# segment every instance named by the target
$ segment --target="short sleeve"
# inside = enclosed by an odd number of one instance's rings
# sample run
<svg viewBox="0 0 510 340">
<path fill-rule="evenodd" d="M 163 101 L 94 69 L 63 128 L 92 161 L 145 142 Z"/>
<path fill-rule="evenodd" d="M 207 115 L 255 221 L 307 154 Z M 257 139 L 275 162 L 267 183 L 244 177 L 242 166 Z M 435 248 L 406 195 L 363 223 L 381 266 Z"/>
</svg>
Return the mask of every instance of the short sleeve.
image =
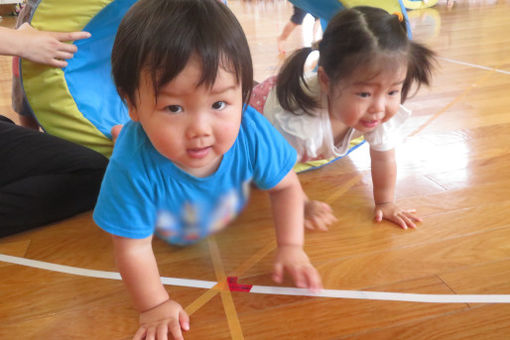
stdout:
<svg viewBox="0 0 510 340">
<path fill-rule="evenodd" d="M 377 151 L 387 151 L 395 148 L 405 137 L 403 129 L 406 122 L 411 115 L 411 111 L 401 105 L 398 112 L 389 120 L 378 127 L 373 131 L 364 135 L 364 137 L 369 144 L 371 149 Z"/>
<path fill-rule="evenodd" d="M 267 190 L 272 188 L 278 184 L 292 169 L 296 162 L 297 154 L 295 150 L 275 128 L 271 125 L 267 119 L 251 107 L 247 107 L 244 113 L 242 125 L 242 133 L 247 136 L 245 137 L 249 160 L 253 171 L 253 181 L 260 189 Z"/>
<path fill-rule="evenodd" d="M 144 172 L 146 160 L 140 160 L 142 152 L 136 152 L 136 147 L 133 146 L 133 141 L 137 139 L 135 129 L 127 125 L 123 129 L 115 147 L 113 154 L 105 174 L 93 215 L 93 219 L 99 227 L 111 234 L 124 237 L 138 239 L 147 237 L 153 234 L 155 225 L 156 211 L 149 175 Z"/>
</svg>

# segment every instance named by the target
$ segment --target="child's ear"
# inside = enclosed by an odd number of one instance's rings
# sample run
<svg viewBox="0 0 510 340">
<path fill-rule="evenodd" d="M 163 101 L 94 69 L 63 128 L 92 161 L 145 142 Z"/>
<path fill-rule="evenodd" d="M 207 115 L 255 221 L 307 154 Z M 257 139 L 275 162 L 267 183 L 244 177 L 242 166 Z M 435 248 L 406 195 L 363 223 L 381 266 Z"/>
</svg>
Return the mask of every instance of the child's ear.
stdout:
<svg viewBox="0 0 510 340">
<path fill-rule="evenodd" d="M 128 109 L 128 113 L 131 119 L 132 120 L 136 122 L 139 121 L 139 118 L 136 106 L 129 98 L 129 97 L 121 95 L 124 100 L 126 104 Z"/>
<path fill-rule="evenodd" d="M 329 93 L 329 78 L 324 70 L 325 69 L 321 66 L 319 66 L 318 71 L 318 78 L 320 87 L 322 92 L 325 93 Z"/>
</svg>

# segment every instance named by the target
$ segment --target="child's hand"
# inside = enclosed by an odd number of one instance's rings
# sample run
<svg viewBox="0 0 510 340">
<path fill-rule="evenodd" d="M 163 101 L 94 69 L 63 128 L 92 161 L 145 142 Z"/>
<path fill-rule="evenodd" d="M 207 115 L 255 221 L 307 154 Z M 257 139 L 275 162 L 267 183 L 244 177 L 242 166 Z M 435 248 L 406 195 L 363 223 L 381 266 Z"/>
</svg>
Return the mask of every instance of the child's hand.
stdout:
<svg viewBox="0 0 510 340">
<path fill-rule="evenodd" d="M 423 220 L 415 214 L 416 210 L 414 209 L 402 209 L 392 202 L 386 202 L 388 203 L 376 204 L 375 209 L 375 218 L 376 222 L 381 222 L 383 218 L 392 222 L 398 225 L 403 229 L 412 228 L 416 228 L 415 222 L 420 222 Z"/>
<path fill-rule="evenodd" d="M 186 331 L 189 330 L 189 317 L 182 307 L 174 301 L 170 299 L 161 304 L 140 314 L 140 326 L 133 339 L 134 340 L 150 339 L 152 340 L 171 339 L 180 340 L 184 339 L 182 333 L 181 329 Z"/>
<path fill-rule="evenodd" d="M 322 289 L 322 282 L 319 274 L 310 262 L 308 257 L 301 246 L 295 245 L 283 245 L 278 246 L 276 258 L 274 266 L 273 276 L 273 280 L 280 284 L 283 280 L 284 269 L 291 275 L 295 283 L 298 288 L 307 288 L 313 291 L 317 291 Z"/>
<path fill-rule="evenodd" d="M 315 230 L 328 231 L 328 226 L 337 221 L 337 218 L 333 215 L 331 207 L 326 203 L 318 201 L 311 200 L 307 200 L 305 204 L 305 227 L 311 230 Z"/>
<path fill-rule="evenodd" d="M 65 43 L 65 41 L 73 41 L 91 37 L 89 32 L 54 32 L 40 31 L 34 28 L 27 23 L 25 23 L 16 30 L 19 36 L 18 41 L 22 46 L 19 55 L 34 62 L 44 64 L 55 67 L 63 67 L 67 66 L 66 59 L 72 58 L 77 49 L 76 45 Z"/>
</svg>

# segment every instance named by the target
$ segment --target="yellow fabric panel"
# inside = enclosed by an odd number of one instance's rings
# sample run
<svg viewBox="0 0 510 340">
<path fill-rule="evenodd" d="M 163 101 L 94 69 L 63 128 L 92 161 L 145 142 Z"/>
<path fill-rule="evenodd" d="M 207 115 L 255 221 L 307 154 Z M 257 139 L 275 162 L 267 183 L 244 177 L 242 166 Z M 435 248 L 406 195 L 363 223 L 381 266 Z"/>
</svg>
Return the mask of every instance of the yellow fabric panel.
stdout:
<svg viewBox="0 0 510 340">
<path fill-rule="evenodd" d="M 334 157 L 328 159 L 311 161 L 302 163 L 298 162 L 293 168 L 296 173 L 298 173 L 320 167 L 334 160 L 336 158 Z M 350 141 L 350 144 L 349 149 L 350 149 L 358 145 L 364 141 L 363 135 Z"/>
<path fill-rule="evenodd" d="M 434 6 L 438 3 L 438 0 L 423 0 L 419 1 L 403 0 L 402 2 L 407 9 L 415 10 L 418 9 L 425 9 Z"/>
<path fill-rule="evenodd" d="M 396 12 L 402 13 L 402 9 L 398 0 L 342 0 L 338 2 L 341 2 L 345 7 L 349 8 L 357 6 L 368 6 L 381 8 L 385 10 L 389 13 L 392 14 Z"/>
<path fill-rule="evenodd" d="M 96 127 L 83 117 L 69 91 L 65 80 L 63 70 L 36 64 L 26 60 L 22 60 L 22 70 L 23 86 L 30 105 L 39 122 L 48 133 L 85 146 L 94 150 L 110 158 L 113 147 L 112 141 L 101 133 Z M 31 22 L 32 26 L 40 30 L 59 31 L 79 31 L 100 11 L 112 0 L 94 0 L 80 1 L 58 0 L 43 0 L 39 5 Z"/>
</svg>

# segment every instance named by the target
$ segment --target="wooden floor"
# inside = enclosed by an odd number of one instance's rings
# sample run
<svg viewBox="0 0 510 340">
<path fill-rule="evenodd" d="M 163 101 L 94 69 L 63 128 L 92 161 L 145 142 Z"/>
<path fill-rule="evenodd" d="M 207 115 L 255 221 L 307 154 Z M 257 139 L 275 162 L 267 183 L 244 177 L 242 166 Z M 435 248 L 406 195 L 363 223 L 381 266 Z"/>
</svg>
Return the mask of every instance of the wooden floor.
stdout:
<svg viewBox="0 0 510 340">
<path fill-rule="evenodd" d="M 399 178 L 398 199 L 403 205 L 416 208 L 424 220 L 417 230 L 404 231 L 388 223 L 377 225 L 372 222 L 372 201 L 368 150 L 365 146 L 348 157 L 321 169 L 300 175 L 304 188 L 312 198 L 327 201 L 334 209 L 338 222 L 325 233 L 306 233 L 306 250 L 322 275 L 326 289 L 439 294 L 510 294 L 510 4 L 509 0 L 457 1 L 451 9 L 443 0 L 433 9 L 410 13 L 415 39 L 424 42 L 437 51 L 441 59 L 431 88 L 422 90 L 405 104 L 414 111 L 405 144 L 398 149 Z M 191 329 L 185 339 L 510 339 L 510 304 L 421 303 L 255 294 L 219 289 L 213 290 L 167 286 L 172 297 L 192 311 Z M 129 339 L 137 328 L 137 316 L 120 281 L 84 277 L 0 262 L 0 339 Z M 274 286 L 270 278 L 272 259 L 274 255 L 274 237 L 267 197 L 261 192 L 254 192 L 249 206 L 238 220 L 225 231 L 190 248 L 172 248 L 156 240 L 154 246 L 162 276 L 221 282 L 225 276 L 237 276 L 242 284 Z M 95 226 L 89 212 L 63 222 L 0 240 L 0 253 L 30 259 L 88 269 L 115 271 L 110 238 Z M 290 15 L 292 7 L 284 1 L 232 1 L 228 2 L 241 21 L 251 42 L 257 81 L 275 72 L 279 63 L 275 39 Z M 0 58 L 0 110 L 10 115 L 9 58 Z M 303 42 L 299 28 L 287 43 L 289 50 Z M 3 25 L 13 24 L 4 18 Z"/>
</svg>

